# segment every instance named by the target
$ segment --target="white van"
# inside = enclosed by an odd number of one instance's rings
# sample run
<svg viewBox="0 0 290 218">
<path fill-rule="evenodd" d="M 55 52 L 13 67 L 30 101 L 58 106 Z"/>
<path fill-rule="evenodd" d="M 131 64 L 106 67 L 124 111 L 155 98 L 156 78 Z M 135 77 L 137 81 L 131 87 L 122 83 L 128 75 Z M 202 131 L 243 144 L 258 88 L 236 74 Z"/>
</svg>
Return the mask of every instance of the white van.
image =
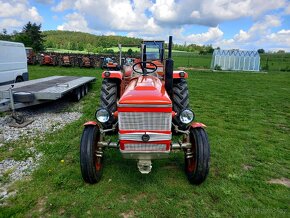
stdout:
<svg viewBox="0 0 290 218">
<path fill-rule="evenodd" d="M 0 39 L 0 85 L 10 84 L 12 83 L 26 81 L 28 80 L 28 76 L 27 61 L 26 52 L 23 43 L 10 42 L 6 41 L 1 41 Z"/>
</svg>

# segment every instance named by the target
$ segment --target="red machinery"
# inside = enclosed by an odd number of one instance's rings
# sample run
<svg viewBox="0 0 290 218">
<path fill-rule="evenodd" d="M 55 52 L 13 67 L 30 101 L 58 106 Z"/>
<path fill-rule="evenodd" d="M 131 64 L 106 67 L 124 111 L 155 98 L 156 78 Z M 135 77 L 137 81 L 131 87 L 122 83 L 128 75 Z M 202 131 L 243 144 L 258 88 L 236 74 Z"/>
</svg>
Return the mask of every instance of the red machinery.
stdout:
<svg viewBox="0 0 290 218">
<path fill-rule="evenodd" d="M 104 148 L 118 148 L 124 158 L 136 159 L 139 171 L 146 174 L 150 172 L 152 167 L 151 160 L 162 158 L 168 158 L 171 152 L 176 149 L 184 152 L 185 164 L 185 171 L 189 181 L 194 184 L 200 184 L 206 179 L 209 169 L 210 149 L 206 131 L 204 130 L 205 125 L 194 121 L 194 114 L 189 105 L 189 96 L 186 79 L 189 75 L 183 71 L 173 71 L 173 61 L 171 57 L 172 37 L 169 37 L 169 44 L 168 59 L 164 62 L 164 41 L 143 41 L 142 48 L 142 60 L 130 66 L 125 66 L 123 72 L 119 71 L 105 71 L 102 75 L 103 79 L 101 91 L 101 107 L 95 112 L 96 120 L 85 123 L 80 145 L 80 154 L 81 170 L 84 181 L 91 183 L 97 183 L 101 178 L 103 166 L 103 158 Z M 110 132 L 118 132 L 118 142 L 106 141 L 106 134 Z M 172 142 L 172 134 L 179 134 L 183 138 L 178 142 Z"/>
<path fill-rule="evenodd" d="M 40 63 L 40 65 L 48 65 L 57 66 L 58 64 L 58 60 L 57 55 L 53 54 L 41 54 Z"/>
</svg>

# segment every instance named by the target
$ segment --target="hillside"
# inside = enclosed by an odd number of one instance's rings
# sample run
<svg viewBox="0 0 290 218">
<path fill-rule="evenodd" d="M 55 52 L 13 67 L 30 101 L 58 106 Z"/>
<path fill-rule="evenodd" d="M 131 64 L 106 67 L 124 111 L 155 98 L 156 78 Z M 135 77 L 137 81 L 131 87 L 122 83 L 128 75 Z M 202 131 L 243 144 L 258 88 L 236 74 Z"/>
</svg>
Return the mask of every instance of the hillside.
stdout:
<svg viewBox="0 0 290 218">
<path fill-rule="evenodd" d="M 123 36 L 113 36 L 95 35 L 87 33 L 80 32 L 66 31 L 57 31 L 54 30 L 50 31 L 42 31 L 45 36 L 45 47 L 48 48 L 66 49 L 73 50 L 78 50 L 82 51 L 82 50 L 98 52 L 99 50 L 103 50 L 103 48 L 107 48 L 114 47 L 118 45 L 118 43 L 125 44 L 139 44 L 143 40 L 139 38 L 134 38 Z"/>
</svg>

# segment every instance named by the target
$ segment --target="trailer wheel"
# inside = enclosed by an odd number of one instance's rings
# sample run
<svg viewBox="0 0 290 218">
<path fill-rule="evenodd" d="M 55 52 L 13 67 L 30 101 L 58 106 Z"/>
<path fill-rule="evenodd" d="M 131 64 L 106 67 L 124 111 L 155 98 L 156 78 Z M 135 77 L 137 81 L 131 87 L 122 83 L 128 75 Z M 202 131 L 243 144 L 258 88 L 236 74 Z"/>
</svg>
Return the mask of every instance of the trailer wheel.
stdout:
<svg viewBox="0 0 290 218">
<path fill-rule="evenodd" d="M 102 83 L 101 94 L 101 107 L 106 109 L 113 113 L 117 110 L 117 101 L 118 85 L 116 81 L 117 80 L 108 79 L 104 79 Z M 103 125 L 104 128 L 108 128 L 112 127 L 112 124 L 115 123 L 116 120 L 112 115 L 110 119 L 106 124 Z"/>
<path fill-rule="evenodd" d="M 189 96 L 188 92 L 187 81 L 184 79 L 175 79 L 177 80 L 173 80 L 173 95 L 172 99 L 173 105 L 173 111 L 175 111 L 178 115 L 184 109 L 186 109 L 190 107 L 189 104 Z M 173 119 L 174 124 L 178 126 L 179 126 L 180 129 L 186 129 L 186 126 L 183 125 L 179 119 L 179 116 L 175 116 Z"/>
<path fill-rule="evenodd" d="M 81 91 L 81 96 L 84 97 L 86 95 L 85 90 L 85 86 L 84 85 L 80 87 Z"/>
<path fill-rule="evenodd" d="M 102 148 L 98 147 L 98 143 L 100 139 L 100 134 L 99 127 L 97 126 L 85 126 L 81 139 L 80 148 L 80 164 L 82 176 L 85 182 L 92 184 L 96 183 L 100 181 L 102 175 L 103 165 Z"/>
<path fill-rule="evenodd" d="M 210 150 L 210 146 L 208 140 L 207 134 L 203 128 L 191 128 L 190 131 L 190 140 L 192 147 L 186 151 L 185 152 L 185 172 L 190 183 L 198 185 L 202 183 L 206 178 L 209 172 Z M 188 153 L 189 158 L 186 153 Z"/>
<path fill-rule="evenodd" d="M 89 89 L 88 84 L 86 84 L 84 85 L 85 95 L 89 92 Z"/>
<path fill-rule="evenodd" d="M 81 89 L 79 88 L 77 88 L 73 91 L 72 96 L 72 100 L 76 102 L 78 102 L 82 97 Z"/>
</svg>

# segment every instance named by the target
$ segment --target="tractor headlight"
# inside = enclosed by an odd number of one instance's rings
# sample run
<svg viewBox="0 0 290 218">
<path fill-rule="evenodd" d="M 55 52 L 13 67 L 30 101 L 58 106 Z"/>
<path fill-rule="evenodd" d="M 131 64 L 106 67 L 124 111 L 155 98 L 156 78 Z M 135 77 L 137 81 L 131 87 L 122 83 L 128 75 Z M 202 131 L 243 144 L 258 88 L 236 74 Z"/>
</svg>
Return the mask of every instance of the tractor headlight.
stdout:
<svg viewBox="0 0 290 218">
<path fill-rule="evenodd" d="M 193 121 L 195 116 L 194 115 L 193 111 L 189 109 L 185 109 L 182 111 L 181 112 L 179 116 L 180 121 L 184 124 L 188 124 L 192 122 Z"/>
<path fill-rule="evenodd" d="M 98 109 L 95 114 L 95 116 L 98 122 L 99 121 L 101 123 L 106 123 L 110 118 L 110 113 L 107 109 L 101 108 L 103 109 Z"/>
</svg>

